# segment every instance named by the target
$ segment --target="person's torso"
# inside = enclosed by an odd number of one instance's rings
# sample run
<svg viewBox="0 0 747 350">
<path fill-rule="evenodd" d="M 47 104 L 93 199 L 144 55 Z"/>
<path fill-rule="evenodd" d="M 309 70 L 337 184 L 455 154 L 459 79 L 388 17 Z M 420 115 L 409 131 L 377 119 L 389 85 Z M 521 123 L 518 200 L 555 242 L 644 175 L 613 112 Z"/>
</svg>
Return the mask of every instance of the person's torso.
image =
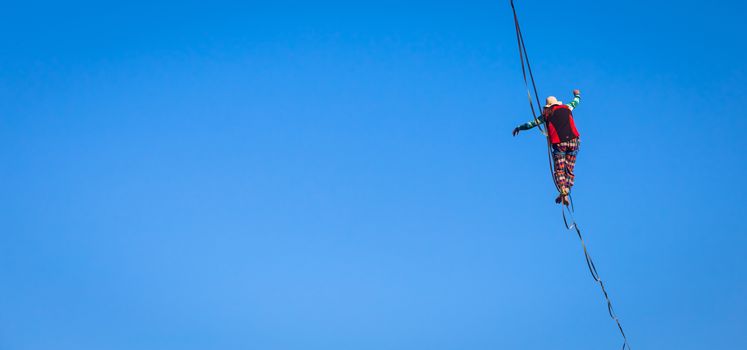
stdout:
<svg viewBox="0 0 747 350">
<path fill-rule="evenodd" d="M 576 128 L 570 108 L 564 105 L 556 105 L 558 106 L 553 106 L 551 110 L 545 118 L 548 126 L 549 135 L 552 143 L 558 143 L 571 140 L 579 137 L 579 134 Z"/>
</svg>

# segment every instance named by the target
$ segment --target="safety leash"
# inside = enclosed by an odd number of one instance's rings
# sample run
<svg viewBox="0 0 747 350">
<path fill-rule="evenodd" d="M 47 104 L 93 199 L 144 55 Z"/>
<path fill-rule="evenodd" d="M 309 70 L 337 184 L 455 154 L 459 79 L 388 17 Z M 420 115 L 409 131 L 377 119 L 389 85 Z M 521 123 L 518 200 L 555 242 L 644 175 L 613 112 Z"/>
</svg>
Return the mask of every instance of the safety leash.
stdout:
<svg viewBox="0 0 747 350">
<path fill-rule="evenodd" d="M 539 96 L 529 60 L 521 31 L 517 14 L 512 0 L 511 1 L 511 5 L 513 12 L 518 45 L 523 77 L 527 93 L 529 103 L 532 113 L 534 119 L 540 132 L 545 136 L 547 136 L 547 134 L 542 128 L 537 118 L 537 114 L 534 108 L 532 100 L 531 91 L 529 87 L 527 76 L 527 70 L 528 70 L 534 92 L 536 99 L 538 110 L 542 111 L 541 103 L 539 97 Z M 526 63 L 526 69 L 525 66 L 525 61 Z"/>
<path fill-rule="evenodd" d="M 538 114 L 535 110 L 532 100 L 532 90 L 533 90 L 538 109 L 541 113 L 543 110 L 540 100 L 536 84 L 531 67 L 526 47 L 524 42 L 523 35 L 521 31 L 517 13 L 512 0 L 510 3 L 512 8 L 519 53 L 523 78 L 527 92 L 528 99 L 532 115 L 539 131 L 547 139 L 548 155 L 548 162 L 551 175 L 553 178 L 553 183 L 556 187 L 557 192 L 561 192 L 561 189 L 557 185 L 557 183 L 553 169 L 552 154 L 551 145 L 548 134 L 542 127 L 538 118 Z M 532 88 L 529 87 L 529 81 L 531 81 Z M 527 76 L 527 71 L 529 74 L 529 80 Z"/>
<path fill-rule="evenodd" d="M 529 76 L 539 110 L 542 111 L 542 108 L 536 84 L 531 68 L 527 52 L 513 0 L 509 0 L 512 8 L 521 63 L 522 72 L 532 114 L 539 130 L 546 138 L 548 150 L 548 159 L 551 173 L 555 187 L 560 193 L 561 189 L 557 185 L 552 157 L 552 146 L 547 132 L 541 128 L 533 105 L 529 83 L 527 77 L 528 70 Z M 604 284 L 598 273 L 592 258 L 587 248 L 580 230 L 574 216 L 574 206 L 572 198 L 569 193 L 569 205 L 561 205 L 563 221 L 566 229 L 575 231 L 580 241 L 588 268 L 594 280 L 599 286 L 606 300 L 609 314 L 611 318 L 615 321 L 624 341 L 622 346 L 622 350 L 631 349 L 628 342 L 626 335 L 616 314 L 613 308 L 612 303 Z"/>
</svg>

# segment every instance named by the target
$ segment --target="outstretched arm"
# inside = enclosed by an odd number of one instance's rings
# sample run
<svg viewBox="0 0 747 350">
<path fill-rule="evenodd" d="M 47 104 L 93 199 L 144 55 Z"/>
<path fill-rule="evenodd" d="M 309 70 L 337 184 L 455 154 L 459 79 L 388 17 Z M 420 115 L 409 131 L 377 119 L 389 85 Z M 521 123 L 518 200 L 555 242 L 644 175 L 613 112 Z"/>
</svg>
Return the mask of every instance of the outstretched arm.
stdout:
<svg viewBox="0 0 747 350">
<path fill-rule="evenodd" d="M 565 106 L 567 106 L 572 110 L 576 108 L 580 102 L 580 92 L 577 88 L 576 90 L 573 90 L 573 93 L 574 97 L 572 101 Z"/>
<path fill-rule="evenodd" d="M 519 132 L 519 131 L 532 129 L 533 128 L 539 125 L 544 123 L 545 121 L 544 115 L 541 115 L 535 119 L 528 122 L 520 125 L 516 127 L 513 131 L 513 136 L 516 136 Z"/>
</svg>

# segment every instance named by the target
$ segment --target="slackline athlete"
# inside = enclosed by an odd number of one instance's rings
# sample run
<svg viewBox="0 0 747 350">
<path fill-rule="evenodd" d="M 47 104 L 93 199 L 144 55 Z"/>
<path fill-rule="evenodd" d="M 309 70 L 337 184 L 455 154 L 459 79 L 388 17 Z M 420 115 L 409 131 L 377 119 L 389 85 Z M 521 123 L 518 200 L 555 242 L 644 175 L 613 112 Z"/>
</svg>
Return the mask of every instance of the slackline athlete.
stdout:
<svg viewBox="0 0 747 350">
<path fill-rule="evenodd" d="M 548 136 L 551 144 L 554 166 L 554 180 L 560 192 L 555 201 L 565 205 L 569 204 L 568 196 L 574 183 L 574 170 L 576 159 L 580 144 L 580 135 L 576 128 L 572 112 L 580 102 L 580 92 L 577 88 L 573 92 L 574 98 L 570 103 L 564 104 L 553 96 L 547 97 L 543 112 L 538 118 L 518 126 L 513 131 L 513 136 L 518 135 L 520 131 L 531 129 L 543 123 L 547 125 Z"/>
</svg>

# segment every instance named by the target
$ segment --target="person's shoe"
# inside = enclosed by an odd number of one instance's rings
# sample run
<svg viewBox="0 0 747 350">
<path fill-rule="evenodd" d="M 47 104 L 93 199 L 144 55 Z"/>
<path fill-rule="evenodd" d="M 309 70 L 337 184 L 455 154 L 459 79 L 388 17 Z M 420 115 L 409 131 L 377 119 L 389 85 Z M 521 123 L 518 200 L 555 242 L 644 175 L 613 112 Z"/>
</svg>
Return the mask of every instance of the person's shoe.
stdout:
<svg viewBox="0 0 747 350">
<path fill-rule="evenodd" d="M 562 194 L 560 194 L 556 197 L 555 202 L 556 204 L 560 204 L 563 200 L 564 196 L 564 194 L 560 193 Z"/>
<path fill-rule="evenodd" d="M 561 200 L 563 204 L 563 205 L 568 206 L 570 203 L 568 195 L 563 195 L 561 199 Z"/>
</svg>

